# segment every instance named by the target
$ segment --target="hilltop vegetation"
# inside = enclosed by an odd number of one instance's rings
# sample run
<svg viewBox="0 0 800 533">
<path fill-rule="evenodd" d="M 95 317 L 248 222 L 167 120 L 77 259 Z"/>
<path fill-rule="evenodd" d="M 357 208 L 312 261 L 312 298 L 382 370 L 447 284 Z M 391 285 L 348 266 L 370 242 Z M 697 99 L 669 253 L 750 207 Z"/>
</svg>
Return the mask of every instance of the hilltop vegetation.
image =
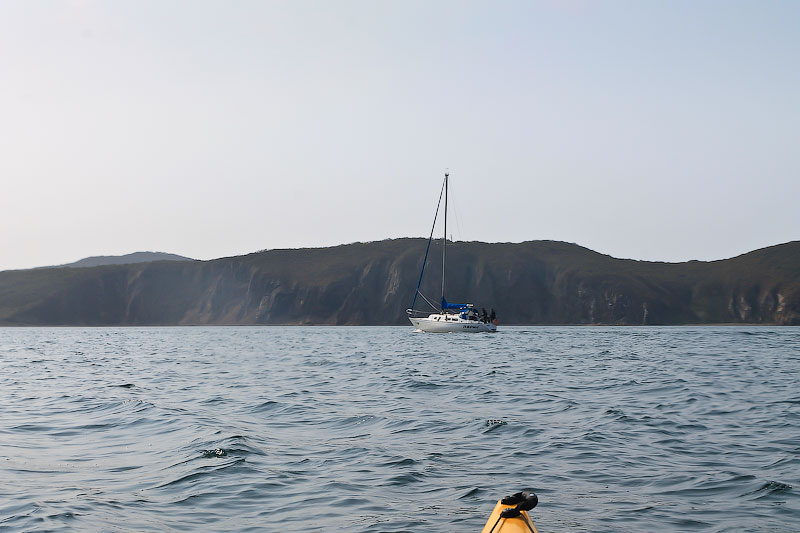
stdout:
<svg viewBox="0 0 800 533">
<path fill-rule="evenodd" d="M 80 268 L 57 268 L 0 272 L 0 325 L 324 324 L 355 324 L 374 325 L 407 324 L 405 310 L 411 303 L 425 247 L 425 239 L 400 239 L 313 249 L 273 250 L 210 261 L 165 261 Z M 616 259 L 576 245 L 551 240 L 520 243 L 457 242 L 448 246 L 447 299 L 496 309 L 502 324 L 676 324 L 743 323 L 800 325 L 800 241 L 774 246 L 729 259 L 709 262 L 661 263 Z M 434 246 L 422 291 L 435 303 L 440 295 L 438 266 L 441 251 Z"/>
</svg>

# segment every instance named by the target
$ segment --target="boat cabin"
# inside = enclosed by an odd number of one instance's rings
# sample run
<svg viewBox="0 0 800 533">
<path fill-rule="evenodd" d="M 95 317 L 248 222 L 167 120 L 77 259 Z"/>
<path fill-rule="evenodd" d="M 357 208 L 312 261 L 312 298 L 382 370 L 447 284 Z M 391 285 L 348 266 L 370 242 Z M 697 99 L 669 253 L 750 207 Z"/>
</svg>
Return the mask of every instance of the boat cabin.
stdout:
<svg viewBox="0 0 800 533">
<path fill-rule="evenodd" d="M 468 307 L 461 310 L 459 314 L 460 318 L 464 320 L 479 321 L 480 319 L 478 312 L 472 307 Z"/>
</svg>

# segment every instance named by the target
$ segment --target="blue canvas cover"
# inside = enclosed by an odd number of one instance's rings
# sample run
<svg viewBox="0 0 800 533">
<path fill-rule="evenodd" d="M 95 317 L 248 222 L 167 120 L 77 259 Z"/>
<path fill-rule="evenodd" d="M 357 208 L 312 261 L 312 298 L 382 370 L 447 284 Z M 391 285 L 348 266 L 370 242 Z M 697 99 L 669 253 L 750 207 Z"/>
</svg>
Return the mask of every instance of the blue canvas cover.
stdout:
<svg viewBox="0 0 800 533">
<path fill-rule="evenodd" d="M 444 297 L 443 296 L 441 303 L 441 307 L 443 310 L 450 309 L 463 309 L 468 308 L 468 304 L 452 303 L 448 303 Z"/>
</svg>

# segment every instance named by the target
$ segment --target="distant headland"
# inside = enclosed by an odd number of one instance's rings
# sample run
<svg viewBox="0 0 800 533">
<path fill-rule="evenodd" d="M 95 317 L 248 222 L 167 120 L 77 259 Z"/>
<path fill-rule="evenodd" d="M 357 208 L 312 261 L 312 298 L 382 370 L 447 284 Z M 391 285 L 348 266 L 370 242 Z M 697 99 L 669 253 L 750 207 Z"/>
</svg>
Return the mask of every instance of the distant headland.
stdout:
<svg viewBox="0 0 800 533">
<path fill-rule="evenodd" d="M 96 258 L 57 267 L 0 272 L 0 326 L 54 326 L 225 325 L 408 325 L 405 311 L 413 295 L 427 239 L 405 238 L 321 248 L 271 250 L 208 261 L 197 261 L 170 254 L 162 254 Z M 705 262 L 664 263 L 617 259 L 574 244 L 554 241 L 533 241 L 518 243 L 453 242 L 448 248 L 447 296 L 455 302 L 469 296 L 477 306 L 495 307 L 501 324 L 549 324 L 660 325 L 737 323 L 800 326 L 800 240 L 769 247 L 724 260 Z M 437 298 L 436 279 L 421 289 Z M 428 261 L 438 261 L 434 248 Z"/>
<path fill-rule="evenodd" d="M 123 255 L 109 256 L 95 256 L 89 257 L 70 263 L 39 268 L 82 268 L 107 265 L 129 264 L 158 261 L 191 261 L 194 259 L 170 253 L 142 251 Z"/>
</svg>

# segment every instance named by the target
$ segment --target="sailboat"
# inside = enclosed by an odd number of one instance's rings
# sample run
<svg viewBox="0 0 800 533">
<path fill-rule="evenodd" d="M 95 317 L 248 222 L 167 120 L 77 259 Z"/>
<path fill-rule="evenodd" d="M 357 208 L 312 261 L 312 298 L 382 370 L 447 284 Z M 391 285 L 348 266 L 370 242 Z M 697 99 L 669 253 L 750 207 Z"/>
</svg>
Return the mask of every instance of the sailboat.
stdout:
<svg viewBox="0 0 800 533">
<path fill-rule="evenodd" d="M 448 187 L 449 173 L 446 171 L 431 231 L 422 265 L 418 283 L 411 306 L 407 311 L 410 322 L 419 331 L 440 333 L 451 332 L 497 332 L 497 319 L 489 321 L 487 317 L 479 315 L 473 304 L 449 303 L 445 298 L 446 251 Z M 441 204 L 442 196 L 444 196 L 444 233 L 442 241 L 442 290 L 439 310 L 420 290 L 428 255 L 433 237 L 433 233 Z M 425 312 L 414 309 L 419 295 L 426 302 L 436 311 L 425 316 Z"/>
</svg>

